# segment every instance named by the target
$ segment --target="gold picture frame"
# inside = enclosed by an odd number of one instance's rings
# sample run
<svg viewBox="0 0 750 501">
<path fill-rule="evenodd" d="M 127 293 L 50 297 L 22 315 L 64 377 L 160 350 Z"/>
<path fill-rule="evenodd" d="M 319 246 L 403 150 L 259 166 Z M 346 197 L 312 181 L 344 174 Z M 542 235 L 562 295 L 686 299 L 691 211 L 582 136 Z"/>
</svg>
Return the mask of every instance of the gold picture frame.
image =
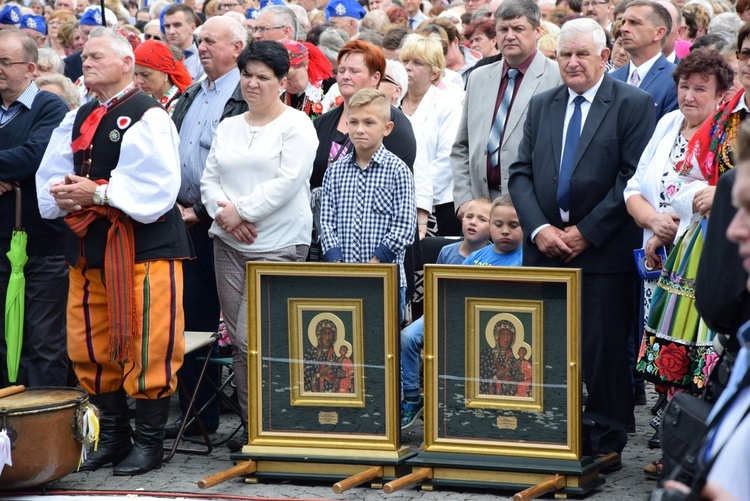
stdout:
<svg viewBox="0 0 750 501">
<path fill-rule="evenodd" d="M 291 357 L 290 369 L 291 391 L 291 405 L 297 406 L 365 407 L 365 367 L 355 361 L 363 360 L 362 323 L 362 300 L 289 298 L 288 302 L 289 320 L 289 342 Z"/>
<path fill-rule="evenodd" d="M 466 337 L 466 406 L 470 408 L 533 410 L 542 412 L 543 408 L 543 354 L 541 336 L 543 321 L 542 301 L 532 301 L 479 298 L 466 298 L 466 316 L 467 320 Z M 508 347 L 503 350 L 497 337 L 507 333 Z"/>
<path fill-rule="evenodd" d="M 398 268 L 393 264 L 291 263 L 249 262 L 247 268 L 248 326 L 248 442 L 242 453 L 255 457 L 261 455 L 341 458 L 365 457 L 381 460 L 397 460 L 411 453 L 411 449 L 400 445 L 398 349 Z M 314 316 L 328 312 L 339 316 L 343 324 L 358 325 L 353 330 L 354 338 L 346 334 L 347 341 L 353 344 L 355 392 L 340 394 L 310 392 L 304 391 L 304 375 L 300 376 L 299 368 L 304 366 L 304 347 L 311 344 L 308 332 Z"/>
<path fill-rule="evenodd" d="M 456 453 L 552 459 L 578 460 L 582 457 L 580 344 L 581 270 L 571 269 L 519 267 L 477 267 L 438 265 L 425 265 L 425 381 L 425 452 Z M 480 355 L 491 319 L 511 320 L 515 316 L 533 336 L 531 342 L 532 379 L 537 396 L 522 398 L 496 395 L 481 390 Z"/>
</svg>

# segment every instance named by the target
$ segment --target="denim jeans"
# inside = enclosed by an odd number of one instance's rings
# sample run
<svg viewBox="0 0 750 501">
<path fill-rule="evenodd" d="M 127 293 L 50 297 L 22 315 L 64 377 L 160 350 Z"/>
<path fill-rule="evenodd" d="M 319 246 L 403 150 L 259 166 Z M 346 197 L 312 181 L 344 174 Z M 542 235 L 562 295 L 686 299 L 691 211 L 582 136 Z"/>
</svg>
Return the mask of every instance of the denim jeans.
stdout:
<svg viewBox="0 0 750 501">
<path fill-rule="evenodd" d="M 400 340 L 401 351 L 400 360 L 401 366 L 402 388 L 404 393 L 410 392 L 411 393 L 418 392 L 420 387 L 420 362 L 421 352 L 424 342 L 424 317 L 420 317 L 400 332 Z"/>
</svg>

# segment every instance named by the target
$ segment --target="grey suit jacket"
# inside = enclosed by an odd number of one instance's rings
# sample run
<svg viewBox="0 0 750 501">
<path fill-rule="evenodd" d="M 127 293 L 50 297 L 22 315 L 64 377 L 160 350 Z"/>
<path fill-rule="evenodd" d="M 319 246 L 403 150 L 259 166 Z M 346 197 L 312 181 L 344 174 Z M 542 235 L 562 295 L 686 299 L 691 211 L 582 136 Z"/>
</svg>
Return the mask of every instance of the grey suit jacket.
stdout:
<svg viewBox="0 0 750 501">
<path fill-rule="evenodd" d="M 454 204 L 457 209 L 462 204 L 475 198 L 490 196 L 486 178 L 487 166 L 487 143 L 494 116 L 494 109 L 505 62 L 500 61 L 477 69 L 470 76 L 465 97 L 463 113 L 450 158 L 454 184 Z M 508 167 L 515 161 L 519 144 L 523 136 L 523 125 L 531 97 L 536 94 L 558 86 L 562 83 L 558 65 L 537 51 L 517 91 L 507 121 L 500 152 L 502 192 L 507 194 Z"/>
<path fill-rule="evenodd" d="M 517 160 L 510 167 L 509 187 L 524 233 L 523 261 L 525 266 L 564 266 L 582 269 L 590 273 L 614 273 L 634 270 L 633 249 L 641 246 L 640 232 L 626 210 L 623 194 L 627 182 L 635 172 L 640 157 L 655 128 L 655 116 L 652 95 L 606 75 L 593 100 L 582 130 L 575 158 L 570 187 L 571 204 L 568 223 L 562 221 L 557 200 L 557 186 L 562 150 L 564 120 L 569 97 L 568 88 L 563 86 L 534 97 L 531 101 Z M 581 234 L 593 245 L 567 264 L 548 258 L 541 253 L 530 238 L 533 231 L 546 223 L 559 228 L 576 224 Z"/>
</svg>

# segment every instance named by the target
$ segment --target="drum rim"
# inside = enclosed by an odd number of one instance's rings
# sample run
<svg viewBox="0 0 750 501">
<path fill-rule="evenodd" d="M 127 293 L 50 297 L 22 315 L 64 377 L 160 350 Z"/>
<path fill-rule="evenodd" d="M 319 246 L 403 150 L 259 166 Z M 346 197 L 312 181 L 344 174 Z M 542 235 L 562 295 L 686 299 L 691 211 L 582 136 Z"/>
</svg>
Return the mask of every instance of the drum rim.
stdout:
<svg viewBox="0 0 750 501">
<path fill-rule="evenodd" d="M 55 404 L 49 404 L 28 406 L 12 409 L 1 405 L 2 399 L 0 399 L 0 417 L 17 416 L 40 413 L 42 411 L 64 410 L 65 409 L 79 406 L 88 400 L 89 395 L 85 390 L 73 387 L 56 387 L 44 386 L 38 387 L 27 388 L 23 391 L 35 392 L 42 391 L 57 391 L 64 389 L 79 393 L 77 397 L 71 398 Z"/>
</svg>

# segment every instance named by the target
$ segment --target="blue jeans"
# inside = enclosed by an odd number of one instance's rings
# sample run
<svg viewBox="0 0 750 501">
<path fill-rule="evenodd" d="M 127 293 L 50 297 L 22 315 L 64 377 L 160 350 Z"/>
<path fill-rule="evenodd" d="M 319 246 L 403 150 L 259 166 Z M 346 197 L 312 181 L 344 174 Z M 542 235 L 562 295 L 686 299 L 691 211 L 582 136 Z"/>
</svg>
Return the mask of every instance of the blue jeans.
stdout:
<svg viewBox="0 0 750 501">
<path fill-rule="evenodd" d="M 399 292 L 399 327 L 404 319 L 405 314 L 406 302 L 406 287 L 400 287 Z"/>
<path fill-rule="evenodd" d="M 401 355 L 400 356 L 402 383 L 403 393 L 418 393 L 420 388 L 420 364 L 421 352 L 424 342 L 424 317 L 420 317 L 401 331 L 400 336 Z"/>
</svg>

